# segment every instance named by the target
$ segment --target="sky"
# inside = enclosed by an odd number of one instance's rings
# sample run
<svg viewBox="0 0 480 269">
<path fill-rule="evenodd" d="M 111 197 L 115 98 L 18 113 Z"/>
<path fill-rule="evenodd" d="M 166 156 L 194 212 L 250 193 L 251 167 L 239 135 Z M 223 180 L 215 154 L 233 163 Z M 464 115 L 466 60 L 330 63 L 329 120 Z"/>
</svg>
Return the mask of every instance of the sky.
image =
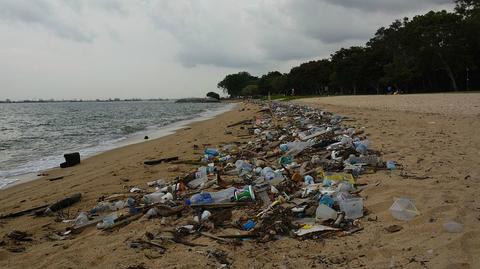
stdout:
<svg viewBox="0 0 480 269">
<path fill-rule="evenodd" d="M 293 67 L 305 61 L 327 58 L 339 48 L 365 44 L 378 28 L 389 25 L 392 21 L 433 10 L 452 10 L 452 0 L 220 0 L 0 0 L 0 99 L 49 99 L 144 98 L 165 98 L 200 97 L 209 91 L 221 92 L 215 85 L 228 74 L 245 71 L 257 76 L 275 70 L 286 73 Z"/>
</svg>

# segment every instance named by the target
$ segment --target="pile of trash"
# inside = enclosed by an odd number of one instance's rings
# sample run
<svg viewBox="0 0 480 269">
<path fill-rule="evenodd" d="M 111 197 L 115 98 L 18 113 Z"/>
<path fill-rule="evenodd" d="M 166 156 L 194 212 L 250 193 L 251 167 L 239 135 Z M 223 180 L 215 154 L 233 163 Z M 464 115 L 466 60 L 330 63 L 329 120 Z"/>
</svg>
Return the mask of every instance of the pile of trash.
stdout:
<svg viewBox="0 0 480 269">
<path fill-rule="evenodd" d="M 363 129 L 358 129 L 344 125 L 344 118 L 319 109 L 284 103 L 262 103 L 262 108 L 254 119 L 242 121 L 228 126 L 248 133 L 250 141 L 204 148 L 200 166 L 190 172 L 173 180 L 160 179 L 149 183 L 144 187 L 132 188 L 129 194 L 121 194 L 102 198 L 98 204 L 87 212 L 81 212 L 73 222 L 69 232 L 78 232 L 87 227 L 95 225 L 99 229 L 106 230 L 125 225 L 140 218 L 161 218 L 161 223 L 172 228 L 167 231 L 147 232 L 144 238 L 131 243 L 132 247 L 156 246 L 161 248 L 164 240 L 191 245 L 199 245 L 189 241 L 188 237 L 205 236 L 223 243 L 239 243 L 245 239 L 267 242 L 287 236 L 302 239 L 311 239 L 347 235 L 363 229 L 360 219 L 368 213 L 360 194 L 365 184 L 358 184 L 356 179 L 365 173 L 370 173 L 380 169 L 396 169 L 395 161 L 383 162 L 378 153 L 372 150 Z M 178 158 L 166 158 L 178 162 Z M 400 208 L 398 214 L 406 213 Z M 193 149 L 200 150 L 196 144 Z"/>
</svg>

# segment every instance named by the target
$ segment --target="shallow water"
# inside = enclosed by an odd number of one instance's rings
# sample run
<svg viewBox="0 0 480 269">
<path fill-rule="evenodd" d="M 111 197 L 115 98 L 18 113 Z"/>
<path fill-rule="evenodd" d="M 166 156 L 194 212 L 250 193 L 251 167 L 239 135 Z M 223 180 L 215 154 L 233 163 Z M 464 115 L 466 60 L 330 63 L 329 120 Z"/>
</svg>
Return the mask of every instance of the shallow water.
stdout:
<svg viewBox="0 0 480 269">
<path fill-rule="evenodd" d="M 17 176 L 56 167 L 63 161 L 63 154 L 70 152 L 80 151 L 82 158 L 101 152 L 132 142 L 133 137 L 142 137 L 147 134 L 152 138 L 160 136 L 163 128 L 171 129 L 174 123 L 220 113 L 227 108 L 226 104 L 215 103 L 176 103 L 169 101 L 138 101 L 134 102 L 90 102 L 60 103 L 28 103 L 0 104 L 0 188 L 17 181 Z"/>
</svg>

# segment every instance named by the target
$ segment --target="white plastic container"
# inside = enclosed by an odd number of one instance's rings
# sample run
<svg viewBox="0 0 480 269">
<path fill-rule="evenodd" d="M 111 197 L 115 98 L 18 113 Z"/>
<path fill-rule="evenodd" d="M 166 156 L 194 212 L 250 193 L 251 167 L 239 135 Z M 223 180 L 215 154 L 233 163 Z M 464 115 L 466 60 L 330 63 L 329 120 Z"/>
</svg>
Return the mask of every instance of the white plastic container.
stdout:
<svg viewBox="0 0 480 269">
<path fill-rule="evenodd" d="M 337 212 L 331 208 L 324 204 L 319 204 L 319 205 L 316 210 L 316 218 L 320 220 L 327 220 L 331 219 L 335 220 L 337 217 Z"/>
<path fill-rule="evenodd" d="M 340 207 L 341 211 L 345 212 L 345 218 L 348 219 L 357 219 L 362 217 L 363 215 L 363 199 L 361 198 L 351 198 L 349 199 L 343 200 L 339 202 Z"/>
<path fill-rule="evenodd" d="M 420 214 L 416 207 L 415 206 L 412 201 L 407 198 L 396 198 L 390 209 L 389 209 L 392 215 L 395 219 L 405 221 L 410 221 L 416 216 Z"/>
</svg>

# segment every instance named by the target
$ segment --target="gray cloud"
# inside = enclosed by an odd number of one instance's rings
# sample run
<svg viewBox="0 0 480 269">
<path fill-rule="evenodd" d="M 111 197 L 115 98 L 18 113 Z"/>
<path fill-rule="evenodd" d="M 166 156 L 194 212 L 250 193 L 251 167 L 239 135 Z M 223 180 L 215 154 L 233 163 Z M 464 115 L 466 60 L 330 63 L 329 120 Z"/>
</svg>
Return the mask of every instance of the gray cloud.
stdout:
<svg viewBox="0 0 480 269">
<path fill-rule="evenodd" d="M 9 0 L 3 0 L 0 5 L 0 20 L 12 23 L 19 23 L 32 24 L 44 27 L 46 29 L 64 38 L 80 42 L 91 42 L 94 37 L 93 33 L 83 30 L 80 26 L 71 24 L 59 17 L 54 5 L 50 2 L 38 0 L 39 1 Z"/>
<path fill-rule="evenodd" d="M 326 2 L 336 5 L 348 8 L 353 8 L 368 12 L 377 12 L 381 11 L 396 14 L 403 12 L 421 9 L 439 5 L 451 4 L 454 1 L 450 0 L 385 0 L 323 0 Z"/>
<path fill-rule="evenodd" d="M 26 98 L 39 97 L 83 98 L 110 97 L 181 97 L 194 95 L 208 89 L 214 89 L 218 81 L 228 73 L 246 70 L 259 75 L 271 70 L 286 72 L 293 66 L 308 60 L 327 57 L 337 49 L 354 45 L 363 45 L 379 27 L 388 25 L 395 19 L 422 13 L 432 9 L 436 10 L 453 7 L 450 0 L 244 0 L 96 0 L 89 1 L 74 0 L 0 0 L 0 74 L 1 95 L 10 98 L 21 96 Z"/>
<path fill-rule="evenodd" d="M 331 51 L 325 51 L 334 45 L 339 46 L 355 44 L 362 45 L 380 27 L 406 15 L 407 11 L 428 7 L 434 8 L 450 0 L 391 1 L 379 0 L 353 0 L 347 1 L 327 0 L 239 1 L 224 0 L 220 1 L 196 1 L 178 0 L 174 2 L 164 1 L 151 1 L 148 6 L 150 17 L 158 28 L 173 35 L 179 43 L 178 58 L 185 66 L 210 65 L 229 67 L 245 67 L 257 68 L 268 63 L 328 55 Z"/>
</svg>

